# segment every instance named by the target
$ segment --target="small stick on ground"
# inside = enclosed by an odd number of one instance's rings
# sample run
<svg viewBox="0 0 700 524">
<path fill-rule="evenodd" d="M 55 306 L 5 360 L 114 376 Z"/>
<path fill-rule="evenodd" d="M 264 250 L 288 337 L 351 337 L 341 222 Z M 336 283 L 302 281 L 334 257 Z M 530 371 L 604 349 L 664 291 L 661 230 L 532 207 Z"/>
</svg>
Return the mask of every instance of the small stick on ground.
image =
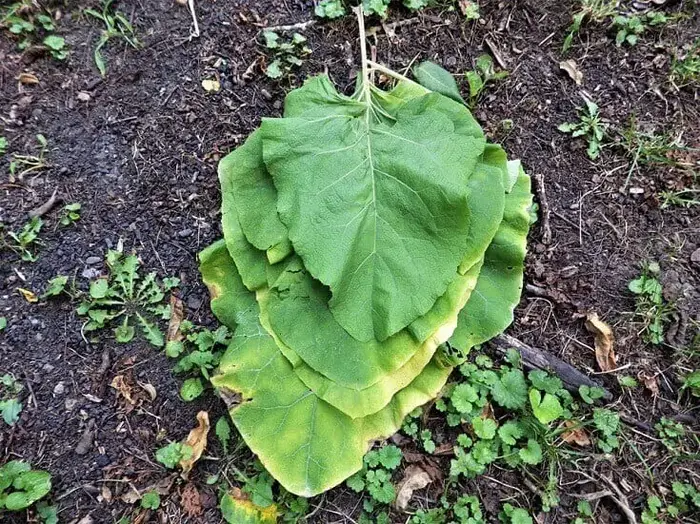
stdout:
<svg viewBox="0 0 700 524">
<path fill-rule="evenodd" d="M 589 387 L 601 387 L 600 385 L 569 364 L 555 356 L 541 349 L 534 348 L 515 338 L 507 335 L 501 335 L 492 340 L 495 345 L 498 353 L 504 355 L 512 348 L 517 350 L 521 355 L 524 366 L 529 369 L 539 369 L 552 372 L 561 379 L 566 389 L 572 391 L 577 391 L 581 385 L 585 385 Z M 603 387 L 605 400 L 612 400 L 613 396 L 611 392 Z"/>
<path fill-rule="evenodd" d="M 200 32 L 194 6 L 194 0 L 188 0 L 188 7 L 192 16 L 194 28 L 193 32 L 192 30 L 189 38 L 190 42 L 193 38 L 197 38 L 200 36 Z"/>
<path fill-rule="evenodd" d="M 545 190 L 544 178 L 542 174 L 534 174 L 533 179 L 535 182 L 535 187 L 540 207 L 540 213 L 542 220 L 542 243 L 546 245 L 551 244 L 552 234 L 550 223 L 550 212 Z"/>
<path fill-rule="evenodd" d="M 45 203 L 38 207 L 30 210 L 28 214 L 30 218 L 41 217 L 50 211 L 59 199 L 57 197 L 58 189 L 55 189 L 53 193 L 49 199 Z"/>
<path fill-rule="evenodd" d="M 286 25 L 281 25 L 266 27 L 261 30 L 263 31 L 269 31 L 280 32 L 298 30 L 304 30 L 310 26 L 315 25 L 316 21 L 312 19 L 307 21 L 294 24 Z"/>
</svg>

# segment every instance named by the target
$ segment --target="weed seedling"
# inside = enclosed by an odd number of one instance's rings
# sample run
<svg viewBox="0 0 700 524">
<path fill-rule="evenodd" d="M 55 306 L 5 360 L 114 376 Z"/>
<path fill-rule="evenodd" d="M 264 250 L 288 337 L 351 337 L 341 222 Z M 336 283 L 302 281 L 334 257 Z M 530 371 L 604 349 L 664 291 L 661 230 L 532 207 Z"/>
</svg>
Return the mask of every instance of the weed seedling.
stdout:
<svg viewBox="0 0 700 524">
<path fill-rule="evenodd" d="M 591 101 L 585 99 L 585 108 L 576 108 L 579 115 L 579 121 L 574 123 L 563 123 L 558 126 L 559 131 L 566 133 L 570 133 L 574 138 L 579 137 L 583 137 L 588 141 L 587 155 L 593 160 L 598 158 L 606 132 L 607 125 L 603 123 L 600 114 L 598 105 Z"/>
<path fill-rule="evenodd" d="M 102 22 L 105 27 L 102 32 L 94 51 L 94 61 L 103 78 L 106 74 L 107 68 L 105 60 L 102 54 L 103 47 L 112 39 L 121 39 L 128 43 L 132 48 L 137 49 L 141 46 L 135 35 L 134 29 L 123 13 L 112 9 L 113 0 L 103 0 L 101 11 L 99 12 L 90 8 L 84 9 L 84 13 Z"/>
<path fill-rule="evenodd" d="M 274 79 L 279 79 L 290 74 L 293 69 L 302 65 L 302 58 L 310 54 L 311 50 L 306 44 L 307 40 L 304 36 L 298 33 L 294 33 L 291 38 L 287 39 L 282 37 L 277 33 L 273 31 L 265 31 L 263 35 L 265 42 L 265 47 L 271 55 L 273 59 L 267 66 L 265 72 L 268 77 Z"/>
<path fill-rule="evenodd" d="M 532 518 L 525 509 L 515 507 L 508 503 L 505 503 L 499 515 L 499 521 L 503 524 L 533 524 Z"/>
<path fill-rule="evenodd" d="M 700 83 L 700 37 L 692 43 L 687 51 L 684 55 L 675 53 L 671 67 L 670 80 L 677 88 L 681 88 L 695 84 Z"/>
<path fill-rule="evenodd" d="M 492 58 L 485 54 L 478 57 L 476 61 L 476 65 L 474 71 L 467 71 L 465 74 L 469 87 L 469 107 L 473 108 L 476 104 L 483 93 L 487 85 L 492 82 L 504 79 L 508 76 L 508 71 L 503 71 L 495 72 Z"/>
<path fill-rule="evenodd" d="M 19 400 L 18 395 L 24 387 L 10 374 L 6 374 L 0 377 L 0 414 L 4 422 L 8 425 L 13 426 L 19 419 L 23 406 Z"/>
<path fill-rule="evenodd" d="M 15 232 L 9 231 L 5 233 L 3 224 L 0 222 L 0 250 L 6 248 L 21 256 L 21 260 L 28 262 L 34 262 L 38 259 L 35 253 L 35 248 L 39 243 L 38 237 L 43 225 L 42 219 L 38 217 L 33 217 L 30 221 L 25 224 L 20 231 Z"/>
<path fill-rule="evenodd" d="M 315 11 L 316 17 L 334 19 L 344 16 L 347 12 L 342 0 L 322 0 L 315 6 Z"/>
<path fill-rule="evenodd" d="M 32 0 L 24 0 L 11 4 L 0 12 L 0 27 L 6 28 L 18 41 L 17 47 L 23 51 L 39 41 L 54 59 L 63 60 L 68 57 L 68 51 L 64 38 L 55 34 L 56 29 L 55 21 L 48 10 Z"/>
<path fill-rule="evenodd" d="M 661 208 L 664 209 L 674 206 L 688 208 L 695 206 L 700 205 L 700 189 L 684 189 L 675 191 L 671 190 L 667 190 L 659 192 L 659 197 L 661 200 Z"/>
<path fill-rule="evenodd" d="M 657 12 L 650 12 L 640 15 L 623 16 L 621 15 L 615 16 L 613 20 L 613 26 L 616 30 L 616 45 L 619 47 L 625 44 L 632 46 L 637 44 L 640 36 L 652 27 L 658 27 L 666 24 L 672 19 L 663 13 Z"/>
<path fill-rule="evenodd" d="M 392 444 L 376 450 L 372 450 L 365 455 L 363 469 L 345 481 L 347 486 L 358 493 L 366 491 L 370 498 L 364 500 L 364 510 L 368 513 L 373 513 L 376 504 L 383 505 L 391 504 L 396 497 L 396 491 L 391 479 L 392 473 L 401 463 L 403 456 L 401 450 Z M 381 512 L 377 519 L 377 523 L 381 519 L 386 519 L 386 513 Z"/>
<path fill-rule="evenodd" d="M 679 453 L 682 447 L 682 441 L 686 434 L 685 427 L 680 423 L 664 417 L 663 416 L 655 426 L 658 436 L 661 438 L 664 445 L 668 450 L 675 454 Z"/>
<path fill-rule="evenodd" d="M 567 35 L 562 46 L 562 53 L 566 53 L 572 45 L 574 36 L 579 33 L 582 25 L 585 21 L 600 23 L 604 21 L 608 18 L 617 14 L 618 0 L 582 0 L 581 5 L 581 9 L 573 15 L 572 24 L 569 26 Z"/>
<path fill-rule="evenodd" d="M 119 323 L 114 329 L 115 340 L 120 343 L 130 342 L 134 337 L 136 331 L 131 318 L 135 318 L 145 339 L 154 346 L 161 347 L 165 344 L 163 333 L 156 324 L 158 319 L 170 319 L 170 308 L 164 301 L 167 293 L 179 285 L 179 279 L 170 277 L 164 279 L 159 283 L 154 271 L 144 277 L 139 273 L 140 262 L 135 254 L 125 255 L 120 242 L 116 250 L 108 251 L 106 257 L 107 275 L 91 281 L 87 293 L 77 290 L 69 293 L 66 289 L 69 277 L 59 276 L 51 280 L 43 297 L 56 296 L 64 292 L 74 298 L 80 298 L 81 302 L 77 309 L 78 315 L 88 317 L 82 331 L 91 332 Z"/>
<path fill-rule="evenodd" d="M 60 224 L 64 226 L 68 226 L 73 225 L 76 221 L 80 219 L 81 203 L 72 203 L 64 206 L 61 211 L 61 215 L 59 220 Z"/>
<path fill-rule="evenodd" d="M 666 303 L 663 297 L 663 288 L 659 280 L 660 268 L 658 263 L 652 262 L 643 265 L 641 275 L 629 283 L 628 289 L 636 295 L 636 314 L 643 319 L 642 337 L 646 341 L 654 345 L 662 344 L 664 340 L 665 323 L 673 309 L 672 305 Z"/>
</svg>

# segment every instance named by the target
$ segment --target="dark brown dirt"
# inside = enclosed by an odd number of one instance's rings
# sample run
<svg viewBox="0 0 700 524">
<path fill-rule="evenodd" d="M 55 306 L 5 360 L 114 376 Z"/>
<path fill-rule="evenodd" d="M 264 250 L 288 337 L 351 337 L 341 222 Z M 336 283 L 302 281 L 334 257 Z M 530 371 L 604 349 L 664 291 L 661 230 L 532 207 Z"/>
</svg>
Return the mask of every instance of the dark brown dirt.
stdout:
<svg viewBox="0 0 700 524">
<path fill-rule="evenodd" d="M 256 39 L 262 27 L 312 20 L 312 2 L 213 0 L 195 2 L 202 36 L 189 40 L 191 20 L 188 10 L 169 0 L 124 0 L 117 5 L 133 22 L 144 48 L 136 51 L 116 41 L 106 48 L 108 75 L 101 80 L 91 58 L 100 29 L 80 11 L 96 2 L 65 2 L 59 27 L 72 52 L 65 63 L 20 53 L 4 31 L 0 39 L 0 116 L 9 145 L 0 182 L 0 219 L 12 230 L 22 226 L 29 210 L 45 202 L 56 188 L 64 202 L 82 202 L 82 217 L 74 227 L 58 227 L 58 205 L 46 216 L 37 263 L 25 263 L 8 251 L 0 252 L 0 316 L 7 316 L 8 328 L 0 334 L 0 375 L 10 371 L 24 383 L 22 420 L 12 429 L 0 425 L 0 459 L 24 458 L 54 474 L 53 500 L 59 504 L 62 523 L 89 516 L 101 524 L 140 512 L 119 500 L 132 484 L 140 489 L 169 475 L 154 459 L 154 451 L 167 441 L 184 439 L 202 408 L 215 420 L 224 413 L 222 402 L 211 393 L 190 404 L 181 401 L 169 361 L 145 342 L 117 345 L 106 332 L 98 344 L 86 343 L 73 305 L 63 298 L 30 305 L 15 291 L 20 287 L 42 292 L 48 279 L 58 274 L 76 274 L 80 284 L 88 257 L 100 257 L 121 239 L 127 249 L 135 249 L 147 269 L 181 277 L 187 319 L 213 326 L 195 254 L 219 236 L 217 161 L 250 133 L 264 116 L 279 116 L 285 93 L 309 75 L 326 71 L 343 90 L 352 89 L 358 52 L 354 18 L 312 25 L 304 31 L 314 52 L 294 77 L 278 83 L 267 79 L 259 66 L 265 58 Z M 637 421 L 640 433 L 654 434 L 650 427 L 661 415 L 682 417 L 698 430 L 697 409 L 678 401 L 678 363 L 689 366 L 674 348 L 689 348 L 700 324 L 700 267 L 689 258 L 700 246 L 700 207 L 661 209 L 657 192 L 693 180 L 677 169 L 640 167 L 623 190 L 630 160 L 609 147 L 595 163 L 586 158 L 584 143 L 557 132 L 557 124 L 574 120 L 585 93 L 595 99 L 610 126 L 621 129 L 632 115 L 647 129 L 682 136 L 686 146 L 700 148 L 698 89 L 675 90 L 667 81 L 673 50 L 700 35 L 698 15 L 646 35 L 635 48 L 616 48 L 605 27 L 585 27 L 570 53 L 585 77 L 579 87 L 559 68 L 561 43 L 577 5 L 571 1 L 485 1 L 481 2 L 482 20 L 465 23 L 457 11 L 437 6 L 417 15 L 396 8 L 389 22 L 412 19 L 389 38 L 378 23 L 375 42 L 379 61 L 397 70 L 424 59 L 433 59 L 455 73 L 469 69 L 491 41 L 511 75 L 491 88 L 474 113 L 489 134 L 533 174 L 543 175 L 550 216 L 551 242 L 543 240 L 543 220 L 532 230 L 526 282 L 537 287 L 525 292 L 511 334 L 554 353 L 585 372 L 597 372 L 590 334 L 583 329 L 582 314 L 595 310 L 616 330 L 618 362 L 627 374 L 656 376 L 661 392 L 655 397 L 642 388 L 622 395 L 613 374 L 596 376 L 619 396 L 613 406 Z M 628 285 L 646 259 L 660 262 L 669 299 L 674 299 L 685 332 L 660 347 L 642 342 Z M 205 511 L 199 518 L 184 515 L 180 499 L 185 483 L 177 483 L 159 518 L 161 522 L 220 522 L 215 490 L 204 479 L 230 461 L 242 469 L 250 458 L 244 451 L 226 459 L 214 442 L 207 457 L 197 468 L 190 481 L 201 493 Z M 606 461 L 591 453 L 578 462 L 579 470 L 603 472 L 619 485 L 637 511 L 652 488 L 642 466 L 630 451 Z M 502 501 L 511 499 L 537 514 L 539 504 L 517 474 L 493 468 L 488 475 L 464 485 L 464 491 L 478 494 L 493 517 Z M 342 486 L 313 501 L 314 522 L 355 522 L 362 508 L 357 496 Z M 8 183 L 9 152 L 30 152 L 37 132 L 49 139 L 48 168 L 17 183 Z M 109 386 L 114 376 L 126 373 L 157 388 L 158 397 L 129 412 Z M 630 433 L 658 483 L 667 478 L 672 464 L 657 441 Z M 561 471 L 562 504 L 540 522 L 567 522 L 574 517 L 578 475 Z M 414 498 L 417 507 L 433 505 L 443 491 L 439 485 Z M 35 72 L 41 83 L 30 87 L 14 80 L 21 71 Z M 623 521 L 619 508 L 606 502 L 603 522 Z M 220 93 L 204 92 L 201 79 L 217 77 L 221 83 Z M 687 478 L 697 480 L 697 462 L 677 465 Z M 94 432 L 82 456 L 75 449 L 88 430 Z M 690 6 L 668 1 L 667 11 L 680 12 Z M 512 120 L 512 130 L 504 131 L 501 121 Z M 24 522 L 20 514 L 3 521 Z"/>
</svg>

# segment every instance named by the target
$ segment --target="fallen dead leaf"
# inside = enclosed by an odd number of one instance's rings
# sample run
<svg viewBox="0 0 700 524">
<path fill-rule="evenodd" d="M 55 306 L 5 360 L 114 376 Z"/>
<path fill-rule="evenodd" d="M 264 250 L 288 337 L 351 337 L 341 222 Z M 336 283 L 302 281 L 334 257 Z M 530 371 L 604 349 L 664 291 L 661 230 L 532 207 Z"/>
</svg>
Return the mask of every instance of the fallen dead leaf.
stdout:
<svg viewBox="0 0 700 524">
<path fill-rule="evenodd" d="M 20 73 L 17 79 L 20 83 L 30 85 L 39 83 L 39 79 L 38 78 L 35 74 L 31 73 L 23 72 L 24 73 Z"/>
<path fill-rule="evenodd" d="M 208 435 L 210 427 L 209 417 L 207 411 L 201 411 L 197 414 L 198 426 L 191 430 L 185 442 L 193 451 L 191 457 L 184 459 L 179 463 L 182 469 L 182 478 L 187 479 L 190 472 L 195 464 L 201 457 L 206 448 Z"/>
<path fill-rule="evenodd" d="M 574 428 L 572 429 L 568 429 L 562 433 L 562 440 L 567 443 L 572 444 L 572 443 L 582 447 L 588 447 L 592 444 L 586 432 L 582 427 L 576 427 L 576 423 L 572 421 L 566 421 L 564 424 L 566 428 Z"/>
<path fill-rule="evenodd" d="M 116 390 L 117 394 L 117 398 L 122 397 L 132 406 L 136 404 L 131 386 L 130 387 L 123 375 L 118 375 L 114 377 L 111 383 L 111 387 Z"/>
<path fill-rule="evenodd" d="M 486 419 L 490 419 L 495 421 L 496 419 L 493 408 L 491 403 L 487 403 L 482 410 L 481 417 Z"/>
<path fill-rule="evenodd" d="M 602 371 L 610 371 L 617 368 L 617 363 L 615 354 L 613 349 L 614 343 L 614 338 L 612 330 L 606 323 L 599 319 L 598 315 L 594 311 L 587 314 L 585 325 L 587 330 L 595 335 L 595 351 L 597 363 Z"/>
<path fill-rule="evenodd" d="M 220 82 L 216 79 L 205 79 L 204 81 L 203 79 L 201 84 L 205 91 L 210 92 L 219 92 L 220 90 Z"/>
<path fill-rule="evenodd" d="M 651 392 L 653 396 L 658 396 L 660 393 L 657 377 L 657 375 L 652 375 L 648 374 L 644 371 L 640 371 L 638 374 L 638 379 L 644 384 L 645 388 Z"/>
<path fill-rule="evenodd" d="M 155 388 L 152 384 L 138 381 L 137 380 L 137 384 L 149 395 L 151 401 L 155 401 L 157 397 L 157 392 Z"/>
<path fill-rule="evenodd" d="M 565 71 L 576 84 L 577 85 L 582 85 L 583 79 L 583 73 L 579 70 L 575 61 L 570 59 L 571 60 L 566 60 L 559 63 L 560 69 Z"/>
<path fill-rule="evenodd" d="M 166 342 L 175 341 L 182 341 L 184 337 L 180 331 L 180 326 L 184 316 L 184 308 L 182 300 L 175 295 L 171 295 L 170 300 L 170 305 L 171 315 L 169 319 Z"/>
<path fill-rule="evenodd" d="M 17 291 L 23 296 L 26 301 L 30 303 L 34 303 L 38 302 L 38 299 L 36 295 L 32 291 L 22 288 L 17 288 Z"/>
<path fill-rule="evenodd" d="M 120 497 L 122 501 L 128 504 L 133 504 L 137 502 L 141 499 L 143 493 L 150 492 L 155 492 L 162 496 L 168 496 L 178 474 L 174 473 L 167 477 L 159 480 L 145 487 L 138 490 L 132 485 L 130 484 L 131 490 Z"/>
<path fill-rule="evenodd" d="M 195 485 L 191 483 L 187 483 L 182 491 L 181 498 L 181 505 L 184 511 L 188 516 L 193 517 L 201 515 L 203 511 L 202 503 L 200 494 Z"/>
<path fill-rule="evenodd" d="M 113 495 L 111 489 L 105 484 L 104 483 L 101 489 L 101 494 L 102 500 L 110 504 L 113 499 Z"/>
<path fill-rule="evenodd" d="M 431 482 L 431 478 L 429 474 L 418 466 L 412 465 L 405 469 L 404 475 L 397 488 L 397 496 L 394 504 L 396 508 L 402 511 L 406 510 L 415 490 L 424 489 Z"/>
</svg>

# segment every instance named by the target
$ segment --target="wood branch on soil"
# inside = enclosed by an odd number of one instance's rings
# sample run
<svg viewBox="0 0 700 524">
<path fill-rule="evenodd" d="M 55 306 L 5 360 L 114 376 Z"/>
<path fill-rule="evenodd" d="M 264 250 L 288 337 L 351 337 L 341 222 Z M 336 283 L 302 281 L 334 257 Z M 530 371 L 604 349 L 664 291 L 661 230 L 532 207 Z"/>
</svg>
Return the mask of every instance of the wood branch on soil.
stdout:
<svg viewBox="0 0 700 524">
<path fill-rule="evenodd" d="M 517 339 L 508 335 L 500 335 L 492 340 L 497 352 L 502 355 L 505 355 L 509 349 L 516 349 L 521 355 L 523 365 L 528 369 L 538 369 L 550 372 L 558 376 L 562 381 L 567 390 L 573 391 L 577 391 L 581 385 L 585 385 L 589 387 L 598 387 L 603 389 L 604 393 L 604 399 L 609 401 L 613 399 L 612 393 L 569 364 L 548 352 L 544 350 L 532 347 Z"/>
</svg>

